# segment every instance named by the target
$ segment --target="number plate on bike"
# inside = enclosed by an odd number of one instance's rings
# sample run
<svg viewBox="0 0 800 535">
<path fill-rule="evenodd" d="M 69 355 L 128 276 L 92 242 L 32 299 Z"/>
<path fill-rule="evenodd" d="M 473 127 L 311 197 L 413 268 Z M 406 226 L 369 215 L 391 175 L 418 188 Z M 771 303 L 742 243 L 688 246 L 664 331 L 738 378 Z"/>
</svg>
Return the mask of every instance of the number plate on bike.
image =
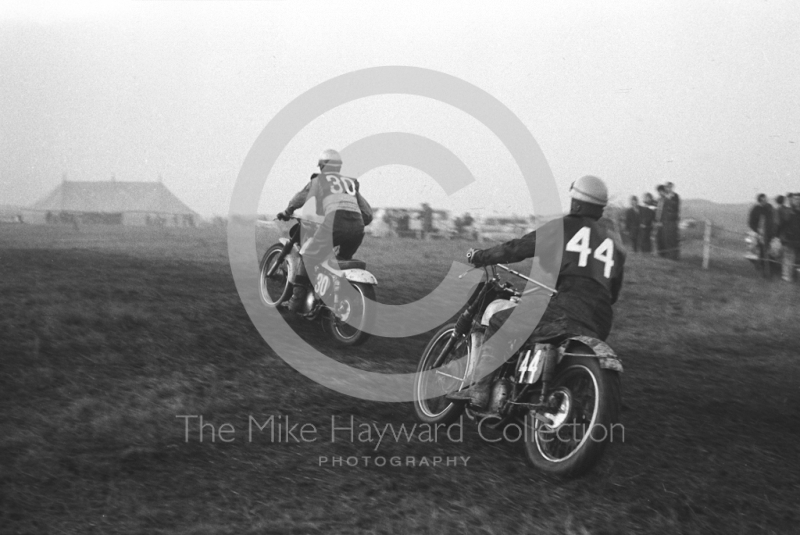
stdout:
<svg viewBox="0 0 800 535">
<path fill-rule="evenodd" d="M 532 384 L 538 381 L 541 376 L 543 367 L 544 352 L 540 349 L 535 352 L 529 349 L 519 361 L 516 378 L 517 382 L 521 384 Z"/>
</svg>

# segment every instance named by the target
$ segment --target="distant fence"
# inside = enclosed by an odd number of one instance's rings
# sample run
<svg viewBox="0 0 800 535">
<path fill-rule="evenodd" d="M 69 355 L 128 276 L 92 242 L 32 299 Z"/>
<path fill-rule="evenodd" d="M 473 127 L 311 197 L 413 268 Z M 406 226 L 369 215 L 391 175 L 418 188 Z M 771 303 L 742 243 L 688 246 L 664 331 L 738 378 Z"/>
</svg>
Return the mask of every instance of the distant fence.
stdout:
<svg viewBox="0 0 800 535">
<path fill-rule="evenodd" d="M 757 244 L 758 236 L 754 231 L 747 232 L 733 231 L 714 224 L 707 219 L 704 223 L 705 229 L 703 239 L 704 246 L 703 267 L 708 269 L 712 259 L 725 253 L 733 253 L 756 264 L 760 259 Z M 782 265 L 782 247 L 778 238 L 773 237 L 770 243 L 764 245 L 767 253 L 763 261 L 775 265 Z M 742 246 L 738 249 L 732 249 L 730 245 L 734 240 Z"/>
<path fill-rule="evenodd" d="M 737 259 L 758 267 L 759 259 L 757 245 L 757 234 L 751 231 L 731 230 L 713 222 L 709 219 L 701 219 L 692 227 L 680 229 L 678 247 L 667 249 L 657 249 L 657 232 L 655 228 L 651 236 L 652 250 L 651 254 L 657 256 L 669 256 L 670 252 L 679 251 L 683 257 L 687 252 L 691 258 L 699 259 L 703 269 L 713 269 L 715 260 L 726 260 Z M 768 256 L 763 260 L 776 268 L 782 264 L 780 240 L 773 239 L 773 243 L 767 245 Z M 619 226 L 615 220 L 618 230 Z"/>
</svg>

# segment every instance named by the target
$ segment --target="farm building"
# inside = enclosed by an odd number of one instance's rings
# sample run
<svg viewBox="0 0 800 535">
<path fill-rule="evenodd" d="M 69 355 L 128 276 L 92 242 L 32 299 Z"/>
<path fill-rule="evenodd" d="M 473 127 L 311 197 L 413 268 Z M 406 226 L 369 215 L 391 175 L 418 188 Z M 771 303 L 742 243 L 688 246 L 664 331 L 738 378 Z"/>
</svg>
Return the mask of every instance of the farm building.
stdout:
<svg viewBox="0 0 800 535">
<path fill-rule="evenodd" d="M 67 223 L 132 225 L 139 226 L 149 225 L 158 226 L 195 226 L 198 215 L 181 201 L 160 182 L 125 182 L 113 180 L 109 181 L 63 181 L 57 188 L 23 212 L 24 221 L 31 223 Z"/>
</svg>

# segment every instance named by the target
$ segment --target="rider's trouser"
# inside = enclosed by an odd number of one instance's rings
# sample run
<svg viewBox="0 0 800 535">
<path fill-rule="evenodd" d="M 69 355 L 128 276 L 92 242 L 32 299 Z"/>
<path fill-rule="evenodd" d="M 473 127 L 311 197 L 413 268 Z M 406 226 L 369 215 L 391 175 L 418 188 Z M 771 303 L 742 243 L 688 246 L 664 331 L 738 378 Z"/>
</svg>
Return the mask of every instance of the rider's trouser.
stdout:
<svg viewBox="0 0 800 535">
<path fill-rule="evenodd" d="M 611 329 L 613 314 L 609 300 L 595 294 L 599 290 L 587 279 L 563 280 L 557 295 L 550 300 L 538 324 L 533 329 L 522 320 L 507 326 L 509 333 L 508 339 L 526 339 L 530 342 L 543 343 L 558 343 L 568 336 L 582 335 L 605 340 L 608 336 Z M 508 346 L 503 343 L 492 344 L 493 335 L 499 331 L 516 309 L 510 308 L 495 313 L 490 319 L 486 329 L 482 352 L 477 360 L 476 367 L 477 377 L 502 363 L 493 361 L 491 355 L 505 356 L 501 354 Z"/>
<path fill-rule="evenodd" d="M 340 260 L 350 260 L 361 245 L 364 237 L 364 224 L 360 212 L 355 212 L 339 210 L 328 214 L 313 236 L 304 243 L 301 249 L 301 255 L 302 259 L 298 276 L 308 276 L 308 270 L 313 271 L 313 267 L 324 261 L 331 253 L 335 247 L 339 248 L 336 258 Z"/>
</svg>

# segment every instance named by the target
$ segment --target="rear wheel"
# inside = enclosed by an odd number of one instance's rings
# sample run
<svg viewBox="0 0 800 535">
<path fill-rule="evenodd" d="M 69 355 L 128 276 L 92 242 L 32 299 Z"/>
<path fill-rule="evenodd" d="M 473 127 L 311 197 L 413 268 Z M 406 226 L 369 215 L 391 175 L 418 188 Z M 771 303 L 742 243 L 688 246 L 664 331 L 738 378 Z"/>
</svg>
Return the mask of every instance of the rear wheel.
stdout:
<svg viewBox="0 0 800 535">
<path fill-rule="evenodd" d="M 342 284 L 349 284 L 349 288 L 339 294 L 338 302 L 333 306 L 331 311 L 323 321 L 328 324 L 323 327 L 341 344 L 347 346 L 354 346 L 362 344 L 368 340 L 370 336 L 368 332 L 374 321 L 373 303 L 376 299 L 374 286 L 342 280 Z"/>
<path fill-rule="evenodd" d="M 562 477 L 577 477 L 589 471 L 600 459 L 607 444 L 611 441 L 621 405 L 619 376 L 617 372 L 601 368 L 598 359 L 592 356 L 582 357 L 567 356 L 559 365 L 556 376 L 552 381 L 550 401 L 556 409 L 543 415 L 550 423 L 544 423 L 530 414 L 525 417 L 524 445 L 527 458 L 535 466 L 545 472 Z"/>
<path fill-rule="evenodd" d="M 285 257 L 274 271 L 272 275 L 268 277 L 267 274 L 279 259 L 284 246 L 279 243 L 272 246 L 266 251 L 261 260 L 259 267 L 259 295 L 262 302 L 265 306 L 272 307 L 276 307 L 289 298 L 292 292 L 292 285 L 288 279 L 288 264 Z"/>
<path fill-rule="evenodd" d="M 447 399 L 443 393 L 460 390 L 465 384 L 464 378 L 466 374 L 466 358 L 461 363 L 455 362 L 468 355 L 469 349 L 468 338 L 462 337 L 455 342 L 442 362 L 434 368 L 435 362 L 451 338 L 455 328 L 455 323 L 442 327 L 433 337 L 425 349 L 417 369 L 414 384 L 414 407 L 417 418 L 421 421 L 427 423 L 448 425 L 456 421 L 463 412 L 464 408 L 464 403 L 455 403 Z"/>
</svg>

